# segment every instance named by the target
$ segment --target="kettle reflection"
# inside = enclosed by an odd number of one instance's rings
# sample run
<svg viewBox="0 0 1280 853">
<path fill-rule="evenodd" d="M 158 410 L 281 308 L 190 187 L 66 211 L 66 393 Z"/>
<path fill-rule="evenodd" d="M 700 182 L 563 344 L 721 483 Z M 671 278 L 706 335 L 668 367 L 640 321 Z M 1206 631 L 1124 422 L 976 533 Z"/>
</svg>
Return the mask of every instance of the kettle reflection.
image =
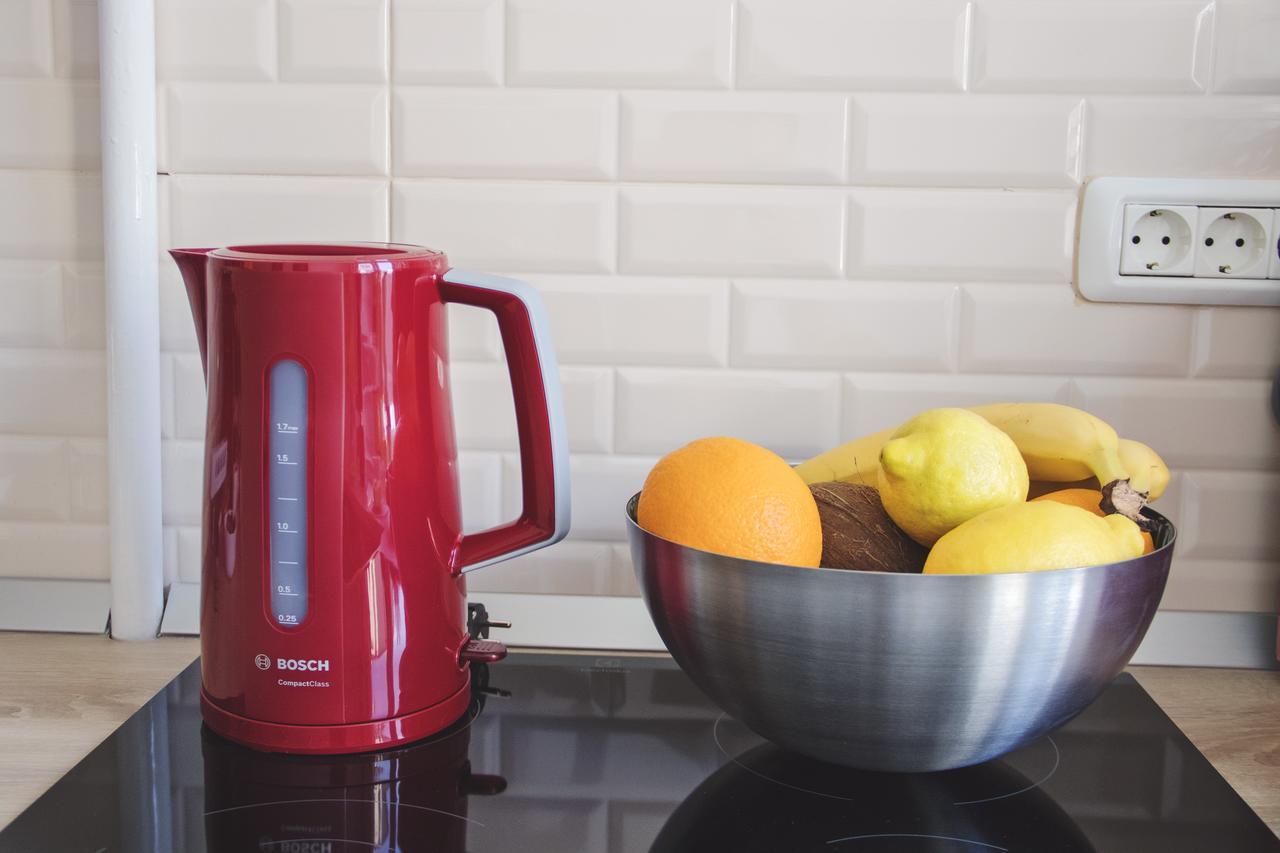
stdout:
<svg viewBox="0 0 1280 853">
<path fill-rule="evenodd" d="M 358 852 L 465 851 L 468 827 L 475 822 L 467 814 L 468 796 L 500 794 L 507 786 L 502 776 L 472 774 L 469 756 L 471 725 L 483 706 L 484 696 L 477 691 L 466 714 L 446 730 L 428 739 L 392 750 L 351 755 L 306 756 L 259 752 L 228 741 L 204 727 L 201 734 L 204 763 L 206 849 L 212 853 L 255 851 L 262 853 L 335 853 Z"/>
<path fill-rule="evenodd" d="M 727 755 L 739 753 L 697 786 L 671 814 L 652 845 L 650 853 L 670 853 L 721 849 L 744 853 L 776 853 L 780 851 L 823 851 L 829 853 L 872 851 L 895 853 L 1034 850 L 1043 853 L 1089 853 L 1095 848 L 1071 817 L 1033 780 L 1004 759 L 938 773 L 904 774 L 863 771 L 823 763 L 765 742 L 740 752 L 734 744 L 721 745 Z M 1047 740 L 1022 751 L 1023 762 L 1056 767 L 1057 747 Z"/>
</svg>

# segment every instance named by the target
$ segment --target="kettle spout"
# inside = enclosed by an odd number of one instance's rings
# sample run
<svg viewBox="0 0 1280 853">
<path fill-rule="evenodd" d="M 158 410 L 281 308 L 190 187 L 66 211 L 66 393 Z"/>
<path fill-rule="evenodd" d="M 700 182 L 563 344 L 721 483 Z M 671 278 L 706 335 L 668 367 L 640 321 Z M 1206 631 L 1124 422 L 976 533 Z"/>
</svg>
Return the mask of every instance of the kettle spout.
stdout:
<svg viewBox="0 0 1280 853">
<path fill-rule="evenodd" d="M 206 319 L 207 315 L 206 268 L 205 262 L 208 254 L 213 249 L 205 248 L 170 249 L 170 254 L 178 266 L 184 281 L 195 325 L 202 365 L 207 377 L 207 336 Z"/>
</svg>

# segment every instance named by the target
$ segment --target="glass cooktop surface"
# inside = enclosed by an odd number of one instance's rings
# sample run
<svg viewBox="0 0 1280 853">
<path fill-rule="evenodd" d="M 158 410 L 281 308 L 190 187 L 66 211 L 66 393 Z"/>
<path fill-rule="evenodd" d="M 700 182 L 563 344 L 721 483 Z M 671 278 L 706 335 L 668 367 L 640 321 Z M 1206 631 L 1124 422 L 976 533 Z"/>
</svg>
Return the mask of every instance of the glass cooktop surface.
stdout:
<svg viewBox="0 0 1280 853">
<path fill-rule="evenodd" d="M 1120 676 L 1088 710 L 1053 734 L 1004 758 L 962 770 L 914 775 L 858 772 L 784 752 L 720 712 L 665 658 L 514 655 L 487 670 L 478 667 L 473 707 L 452 729 L 426 741 L 385 753 L 335 757 L 297 757 L 253 752 L 204 730 L 199 714 L 199 663 L 194 663 L 0 834 L 1 853 L 128 853 L 226 851 L 269 853 L 334 853 L 378 851 L 597 853 L 695 851 L 864 853 L 1042 851 L 1278 851 L 1280 842 L 1128 674 Z"/>
</svg>

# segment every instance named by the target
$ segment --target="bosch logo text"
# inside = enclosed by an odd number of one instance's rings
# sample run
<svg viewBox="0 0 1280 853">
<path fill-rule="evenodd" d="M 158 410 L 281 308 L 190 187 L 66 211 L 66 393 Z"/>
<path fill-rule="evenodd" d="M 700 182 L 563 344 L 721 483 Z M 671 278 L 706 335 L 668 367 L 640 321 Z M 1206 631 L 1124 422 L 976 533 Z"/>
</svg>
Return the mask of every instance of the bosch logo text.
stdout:
<svg viewBox="0 0 1280 853">
<path fill-rule="evenodd" d="M 276 668 L 280 670 L 317 672 L 329 672 L 331 662 L 327 659 L 298 659 L 276 658 Z"/>
</svg>

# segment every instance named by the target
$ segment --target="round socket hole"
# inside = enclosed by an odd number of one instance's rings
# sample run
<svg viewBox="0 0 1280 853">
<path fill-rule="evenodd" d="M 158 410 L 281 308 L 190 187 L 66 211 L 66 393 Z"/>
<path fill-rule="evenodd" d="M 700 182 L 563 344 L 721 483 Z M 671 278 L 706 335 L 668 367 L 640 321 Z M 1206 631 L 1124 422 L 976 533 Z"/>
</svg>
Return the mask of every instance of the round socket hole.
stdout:
<svg viewBox="0 0 1280 853">
<path fill-rule="evenodd" d="M 1246 211 L 1232 211 L 1223 214 L 1212 220 L 1204 231 L 1203 249 L 1200 255 L 1200 263 L 1207 265 L 1210 271 L 1221 275 L 1246 276 L 1251 273 L 1256 274 L 1259 264 L 1265 265 L 1267 257 L 1266 233 L 1260 222 Z"/>
<path fill-rule="evenodd" d="M 1190 253 L 1193 237 L 1187 220 L 1179 214 L 1166 209 L 1157 208 L 1147 212 L 1134 223 L 1129 242 L 1141 249 L 1134 257 L 1148 269 L 1154 271 L 1167 269 L 1185 261 Z"/>
</svg>

